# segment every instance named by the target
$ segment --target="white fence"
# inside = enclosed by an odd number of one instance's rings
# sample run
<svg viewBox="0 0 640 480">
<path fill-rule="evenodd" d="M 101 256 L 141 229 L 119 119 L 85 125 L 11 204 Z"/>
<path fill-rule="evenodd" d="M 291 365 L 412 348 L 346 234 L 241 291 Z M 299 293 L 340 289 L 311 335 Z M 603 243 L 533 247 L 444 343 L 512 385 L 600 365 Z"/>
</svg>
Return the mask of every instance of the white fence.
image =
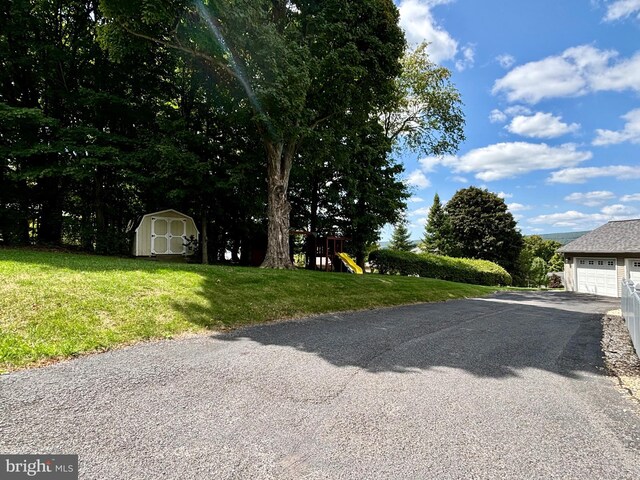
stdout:
<svg viewBox="0 0 640 480">
<path fill-rule="evenodd" d="M 628 280 L 623 280 L 622 285 L 622 301 L 621 299 L 622 313 L 629 331 L 636 353 L 640 354 L 640 283 L 633 284 L 635 282 Z"/>
</svg>

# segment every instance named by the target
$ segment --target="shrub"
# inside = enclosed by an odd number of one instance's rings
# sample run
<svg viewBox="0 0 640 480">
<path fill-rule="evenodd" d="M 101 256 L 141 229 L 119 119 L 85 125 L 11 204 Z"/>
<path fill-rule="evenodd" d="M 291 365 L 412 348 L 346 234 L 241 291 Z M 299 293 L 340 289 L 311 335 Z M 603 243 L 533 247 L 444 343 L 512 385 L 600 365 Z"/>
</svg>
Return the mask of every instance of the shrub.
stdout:
<svg viewBox="0 0 640 480">
<path fill-rule="evenodd" d="M 546 285 L 548 281 L 547 274 L 547 265 L 543 258 L 539 257 L 535 257 L 532 261 L 530 269 L 530 275 L 531 279 L 535 286 L 541 286 Z"/>
<path fill-rule="evenodd" d="M 512 281 L 510 274 L 500 266 L 490 261 L 449 257 L 431 254 L 416 254 L 409 252 L 401 252 L 384 249 L 372 252 L 369 256 L 369 262 L 382 274 L 417 275 L 421 277 L 433 278 L 463 283 L 483 285 L 511 285 Z"/>
<path fill-rule="evenodd" d="M 553 289 L 558 288 L 563 288 L 564 286 L 562 282 L 562 280 L 560 276 L 556 274 L 551 274 L 548 280 L 548 287 Z"/>
</svg>

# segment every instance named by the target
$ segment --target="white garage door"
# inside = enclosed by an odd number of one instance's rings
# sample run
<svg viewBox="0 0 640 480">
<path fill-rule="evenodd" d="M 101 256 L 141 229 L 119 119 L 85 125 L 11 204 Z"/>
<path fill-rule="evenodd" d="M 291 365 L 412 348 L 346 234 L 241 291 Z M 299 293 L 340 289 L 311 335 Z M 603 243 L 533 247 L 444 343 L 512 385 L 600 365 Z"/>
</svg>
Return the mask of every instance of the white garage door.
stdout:
<svg viewBox="0 0 640 480">
<path fill-rule="evenodd" d="M 616 260 L 609 258 L 576 258 L 577 291 L 580 292 L 608 296 L 617 297 Z"/>
<path fill-rule="evenodd" d="M 640 259 L 631 259 L 633 260 L 629 260 L 629 266 L 628 264 L 629 270 L 629 277 L 632 281 L 637 282 L 635 283 L 640 282 Z"/>
</svg>

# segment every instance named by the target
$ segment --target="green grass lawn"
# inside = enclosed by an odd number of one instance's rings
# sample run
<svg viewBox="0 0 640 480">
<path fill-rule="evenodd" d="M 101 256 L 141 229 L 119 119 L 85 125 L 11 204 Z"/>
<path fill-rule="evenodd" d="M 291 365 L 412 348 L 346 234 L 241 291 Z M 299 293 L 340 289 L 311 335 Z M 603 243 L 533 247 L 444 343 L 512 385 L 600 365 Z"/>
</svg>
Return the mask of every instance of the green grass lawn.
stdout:
<svg viewBox="0 0 640 480">
<path fill-rule="evenodd" d="M 140 340 L 170 337 L 185 333 L 224 329 L 244 325 L 326 312 L 353 310 L 420 302 L 430 302 L 489 294 L 497 288 L 453 283 L 430 279 L 393 276 L 337 274 L 302 270 L 279 271 L 240 267 L 175 264 L 130 259 L 16 249 L 0 248 L 0 372 L 91 351 L 98 351 Z"/>
</svg>

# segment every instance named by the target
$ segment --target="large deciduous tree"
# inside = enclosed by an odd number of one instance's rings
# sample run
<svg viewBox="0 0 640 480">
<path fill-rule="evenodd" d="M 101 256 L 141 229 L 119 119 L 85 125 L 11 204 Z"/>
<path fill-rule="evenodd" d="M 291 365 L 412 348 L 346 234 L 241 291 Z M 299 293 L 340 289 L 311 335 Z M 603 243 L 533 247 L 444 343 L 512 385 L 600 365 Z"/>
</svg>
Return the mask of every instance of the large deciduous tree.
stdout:
<svg viewBox="0 0 640 480">
<path fill-rule="evenodd" d="M 428 43 L 422 43 L 414 49 L 407 50 L 401 60 L 402 72 L 395 80 L 394 100 L 382 107 L 380 117 L 386 135 L 398 150 L 407 148 L 425 155 L 442 155 L 455 153 L 460 143 L 465 140 L 464 131 L 465 120 L 462 108 L 463 104 L 460 93 L 451 81 L 451 72 L 446 68 L 435 64 L 428 57 Z"/>
<path fill-rule="evenodd" d="M 519 254 L 522 248 L 523 242 L 522 236 L 516 227 L 516 222 L 507 207 L 503 199 L 485 189 L 474 187 L 458 190 L 447 203 L 445 209 L 450 221 L 453 238 L 457 245 L 461 256 L 492 261 L 497 263 L 511 272 L 515 271 Z"/>
<path fill-rule="evenodd" d="M 523 247 L 519 255 L 518 262 L 518 270 L 514 276 L 515 283 L 519 285 L 528 285 L 533 281 L 532 270 L 533 261 L 537 258 L 541 258 L 547 266 L 547 271 L 555 272 L 563 270 L 563 257 L 555 252 L 562 246 L 559 242 L 552 240 L 546 240 L 537 234 L 523 237 Z"/>
<path fill-rule="evenodd" d="M 244 88 L 248 105 L 253 109 L 253 120 L 266 153 L 268 244 L 264 267 L 292 268 L 289 253 L 289 216 L 291 208 L 288 197 L 291 170 L 300 144 L 315 127 L 333 117 L 347 114 L 351 109 L 359 109 L 363 103 L 374 108 L 388 103 L 388 97 L 394 93 L 394 80 L 400 72 L 399 60 L 406 42 L 398 23 L 398 11 L 391 0 L 364 0 L 356 2 L 329 0 L 319 2 L 302 0 L 215 0 L 190 2 L 178 0 L 100 0 L 105 12 L 112 20 L 103 31 L 104 42 L 114 51 L 128 45 L 121 32 L 198 57 L 209 66 L 213 80 L 233 78 Z"/>
</svg>

